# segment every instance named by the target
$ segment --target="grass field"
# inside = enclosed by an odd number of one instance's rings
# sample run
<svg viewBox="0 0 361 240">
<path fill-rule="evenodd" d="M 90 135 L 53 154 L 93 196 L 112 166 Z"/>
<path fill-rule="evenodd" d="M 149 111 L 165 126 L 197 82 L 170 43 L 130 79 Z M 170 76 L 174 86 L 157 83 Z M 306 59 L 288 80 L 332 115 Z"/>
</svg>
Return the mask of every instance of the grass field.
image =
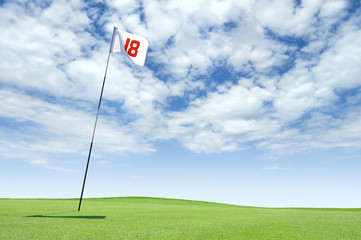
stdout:
<svg viewBox="0 0 361 240">
<path fill-rule="evenodd" d="M 361 239 L 361 209 L 307 209 L 263 208 L 247 207 L 195 201 L 151 198 L 126 197 L 122 198 L 84 199 L 81 212 L 77 211 L 78 199 L 61 200 L 39 199 L 0 199 L 0 239 L 359 239 Z"/>
</svg>

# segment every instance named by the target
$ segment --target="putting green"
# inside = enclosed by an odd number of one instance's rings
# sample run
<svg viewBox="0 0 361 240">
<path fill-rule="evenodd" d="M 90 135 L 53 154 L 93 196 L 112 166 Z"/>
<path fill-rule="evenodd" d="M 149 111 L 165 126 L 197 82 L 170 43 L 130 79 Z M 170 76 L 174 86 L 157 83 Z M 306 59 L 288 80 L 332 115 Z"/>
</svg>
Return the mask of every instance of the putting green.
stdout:
<svg viewBox="0 0 361 240">
<path fill-rule="evenodd" d="M 247 207 L 195 201 L 136 197 L 83 199 L 81 212 L 77 211 L 78 199 L 68 199 L 64 200 L 52 199 L 0 199 L 0 239 L 208 239 L 325 239 L 361 239 L 361 209 L 309 209 L 265 208 Z"/>
</svg>

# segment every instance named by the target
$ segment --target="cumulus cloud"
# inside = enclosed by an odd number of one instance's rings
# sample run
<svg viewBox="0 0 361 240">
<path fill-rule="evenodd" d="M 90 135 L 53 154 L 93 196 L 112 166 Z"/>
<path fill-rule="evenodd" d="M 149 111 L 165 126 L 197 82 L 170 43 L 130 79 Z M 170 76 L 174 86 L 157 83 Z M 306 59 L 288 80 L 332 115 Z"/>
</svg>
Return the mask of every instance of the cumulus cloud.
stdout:
<svg viewBox="0 0 361 240">
<path fill-rule="evenodd" d="M 48 1 L 24 1 L 4 2 L 0 9 L 0 70 L 1 96 L 4 107 L 0 110 L 2 139 L 8 139 L 0 149 L 2 157 L 21 157 L 33 155 L 28 161 L 36 165 L 50 153 L 65 154 L 77 154 L 86 152 L 104 71 L 113 26 L 148 37 L 151 43 L 145 68 L 133 66 L 122 55 L 112 54 L 97 135 L 100 155 L 156 151 L 156 140 L 176 139 L 186 148 L 198 152 L 240 151 L 251 146 L 282 154 L 327 147 L 358 147 L 360 100 L 359 96 L 361 52 L 359 11 L 349 11 L 350 3 L 342 0 L 289 2 L 281 1 L 160 1 L 74 1 L 60 0 Z M 45 166 L 52 166 L 51 160 L 42 160 Z"/>
<path fill-rule="evenodd" d="M 356 36 L 360 30 L 357 24 L 360 18 L 356 17 L 344 22 L 339 28 L 337 34 L 328 37 L 327 41 L 316 42 L 319 46 L 315 47 L 314 41 L 310 41 L 306 54 L 302 55 L 303 48 L 291 69 L 283 74 L 271 76 L 264 70 L 248 79 L 241 79 L 235 84 L 228 84 L 219 85 L 216 92 L 209 92 L 206 97 L 199 98 L 191 102 L 186 110 L 181 112 L 171 113 L 169 123 L 170 131 L 181 138 L 181 142 L 187 147 L 193 150 L 209 152 L 220 152 L 226 149 L 232 151 L 242 149 L 243 144 L 254 141 L 259 141 L 258 147 L 286 153 L 292 153 L 304 150 L 330 146 L 353 146 L 356 141 L 345 136 L 338 138 L 324 138 L 316 136 L 333 135 L 334 127 L 339 133 L 348 120 L 341 119 L 330 113 L 342 96 L 336 94 L 347 89 L 359 87 L 359 69 L 356 65 L 360 63 L 359 42 Z M 325 126 L 317 131 L 304 125 L 299 125 L 299 121 L 305 123 L 316 121 L 317 112 L 321 112 L 328 120 Z M 282 53 L 293 50 L 280 41 L 272 46 L 282 45 Z M 249 52 L 245 51 L 244 57 L 248 62 L 254 55 Z M 267 36 L 260 35 L 260 39 L 264 38 L 261 47 L 267 46 Z M 344 11 L 345 5 L 340 3 L 335 5 L 339 11 Z M 240 65 L 244 64 L 245 60 L 236 59 Z M 272 68 L 278 65 L 279 61 L 273 61 Z M 303 31 L 304 36 L 310 35 L 308 31 Z M 229 53 L 230 57 L 237 55 L 236 53 Z M 333 23 L 337 22 L 339 18 L 335 17 Z M 336 113 L 343 110 L 333 109 Z M 278 34 L 283 34 L 280 29 Z M 307 114 L 312 114 L 307 119 Z M 321 3 L 319 7 L 324 7 Z"/>
</svg>

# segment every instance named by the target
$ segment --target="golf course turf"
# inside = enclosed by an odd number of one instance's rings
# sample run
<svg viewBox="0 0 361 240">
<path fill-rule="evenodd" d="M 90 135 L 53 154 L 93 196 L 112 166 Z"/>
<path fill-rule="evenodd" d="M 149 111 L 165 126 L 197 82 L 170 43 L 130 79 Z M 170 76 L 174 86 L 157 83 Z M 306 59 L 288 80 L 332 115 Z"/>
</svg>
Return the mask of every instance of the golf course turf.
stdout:
<svg viewBox="0 0 361 240">
<path fill-rule="evenodd" d="M 295 208 L 257 208 L 196 201 L 139 197 L 124 197 L 120 198 L 107 198 L 83 199 L 81 212 L 77 211 L 78 199 L 0 199 L 0 239 L 359 239 L 361 239 L 361 209 L 317 209 Z"/>
</svg>

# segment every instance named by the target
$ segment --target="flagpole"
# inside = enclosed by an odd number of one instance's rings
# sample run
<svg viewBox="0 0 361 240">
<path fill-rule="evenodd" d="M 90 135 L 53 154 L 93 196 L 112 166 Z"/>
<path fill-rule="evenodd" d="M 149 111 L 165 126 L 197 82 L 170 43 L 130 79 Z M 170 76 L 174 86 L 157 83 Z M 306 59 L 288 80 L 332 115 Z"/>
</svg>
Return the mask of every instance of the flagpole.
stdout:
<svg viewBox="0 0 361 240">
<path fill-rule="evenodd" d="M 89 165 L 92 149 L 94 140 L 95 132 L 97 124 L 99 114 L 102 98 L 107 73 L 110 56 L 111 51 L 111 47 L 108 54 L 108 57 L 105 72 L 100 95 L 99 102 L 98 106 L 97 113 L 93 130 L 93 132 L 90 147 L 88 156 L 86 168 L 83 182 L 80 199 L 78 209 L 78 211 L 80 211 L 83 195 L 86 179 Z"/>
</svg>

